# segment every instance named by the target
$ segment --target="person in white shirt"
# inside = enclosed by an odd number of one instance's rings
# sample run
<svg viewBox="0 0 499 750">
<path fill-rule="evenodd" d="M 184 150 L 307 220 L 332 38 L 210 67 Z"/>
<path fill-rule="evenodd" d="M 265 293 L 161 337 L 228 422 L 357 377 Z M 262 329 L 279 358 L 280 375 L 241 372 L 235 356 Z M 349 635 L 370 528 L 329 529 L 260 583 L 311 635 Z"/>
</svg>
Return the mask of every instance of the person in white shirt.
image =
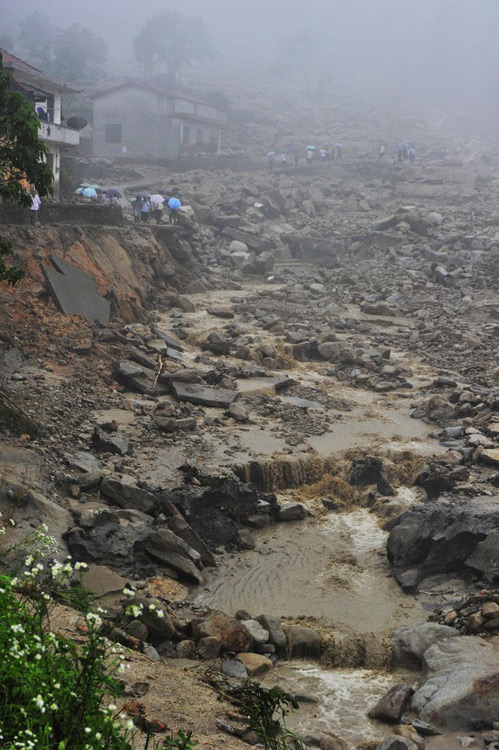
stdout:
<svg viewBox="0 0 499 750">
<path fill-rule="evenodd" d="M 38 212 L 41 205 L 41 200 L 36 190 L 32 188 L 31 195 L 31 201 L 32 201 L 30 209 L 30 223 L 35 226 L 38 222 Z"/>
</svg>

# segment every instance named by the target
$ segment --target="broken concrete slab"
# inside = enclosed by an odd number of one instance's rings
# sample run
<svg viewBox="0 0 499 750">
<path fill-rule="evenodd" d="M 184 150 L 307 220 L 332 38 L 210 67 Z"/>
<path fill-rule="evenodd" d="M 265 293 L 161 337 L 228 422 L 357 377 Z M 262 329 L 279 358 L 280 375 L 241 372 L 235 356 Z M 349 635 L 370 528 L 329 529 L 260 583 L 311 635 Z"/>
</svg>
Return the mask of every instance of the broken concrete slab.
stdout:
<svg viewBox="0 0 499 750">
<path fill-rule="evenodd" d="M 238 395 L 237 391 L 195 384 L 191 384 L 175 381 L 172 384 L 173 392 L 180 401 L 187 401 L 193 404 L 223 408 L 228 408 Z"/>
<path fill-rule="evenodd" d="M 184 349 L 180 341 L 174 336 L 170 333 L 165 331 L 157 326 L 152 326 L 151 329 L 156 336 L 161 339 L 170 347 L 180 352 L 182 352 Z"/>
<path fill-rule="evenodd" d="M 88 274 L 71 264 L 51 254 L 49 258 L 54 267 L 42 264 L 41 269 L 46 280 L 49 290 L 52 295 L 57 306 L 62 313 L 72 315 L 82 315 L 91 323 L 98 322 L 106 326 L 109 321 L 111 305 L 109 301 L 98 293 L 95 280 Z"/>
</svg>

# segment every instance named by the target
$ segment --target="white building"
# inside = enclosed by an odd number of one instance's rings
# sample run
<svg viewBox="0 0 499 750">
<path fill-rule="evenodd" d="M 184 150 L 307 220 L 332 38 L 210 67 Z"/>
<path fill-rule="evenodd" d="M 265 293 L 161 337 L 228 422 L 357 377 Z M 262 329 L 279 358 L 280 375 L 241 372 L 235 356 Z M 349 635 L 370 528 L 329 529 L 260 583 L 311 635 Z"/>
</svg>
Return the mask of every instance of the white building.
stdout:
<svg viewBox="0 0 499 750">
<path fill-rule="evenodd" d="M 222 128 L 227 121 L 227 114 L 210 103 L 181 92 L 161 88 L 145 82 L 131 81 L 95 93 L 93 97 L 93 152 L 95 156 L 116 158 L 123 157 L 152 157 L 174 159 L 193 150 L 219 152 Z"/>
<path fill-rule="evenodd" d="M 48 149 L 47 160 L 54 177 L 53 188 L 55 197 L 59 197 L 60 161 L 60 152 L 66 148 L 78 146 L 79 142 L 79 131 L 65 127 L 62 123 L 61 106 L 61 94 L 79 93 L 79 90 L 66 85 L 57 83 L 47 78 L 43 72 L 5 51 L 0 49 L 3 57 L 3 68 L 11 73 L 12 79 L 11 88 L 18 91 L 26 98 L 31 101 L 40 118 L 40 126 L 39 137 Z"/>
</svg>

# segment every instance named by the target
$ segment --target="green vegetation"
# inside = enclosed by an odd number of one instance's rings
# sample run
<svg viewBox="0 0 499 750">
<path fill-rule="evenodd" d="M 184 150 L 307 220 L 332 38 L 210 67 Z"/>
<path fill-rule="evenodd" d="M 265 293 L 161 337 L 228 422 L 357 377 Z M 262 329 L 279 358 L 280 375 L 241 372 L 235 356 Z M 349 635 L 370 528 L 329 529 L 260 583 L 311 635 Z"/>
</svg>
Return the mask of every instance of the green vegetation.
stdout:
<svg viewBox="0 0 499 750">
<path fill-rule="evenodd" d="M 10 252 L 12 248 L 11 242 L 3 238 L 0 238 L 0 282 L 5 281 L 10 285 L 14 286 L 25 275 L 22 269 L 12 266 L 7 265 L 5 258 Z"/>
<path fill-rule="evenodd" d="M 134 721 L 111 701 L 123 692 L 119 676 L 127 668 L 125 650 L 102 636 L 103 610 L 86 611 L 84 615 L 85 638 L 78 644 L 53 631 L 51 625 L 57 600 L 74 605 L 77 601 L 83 606 L 95 603 L 78 581 L 79 572 L 87 566 L 82 563 L 53 561 L 58 546 L 45 527 L 32 534 L 20 544 L 2 550 L 0 557 L 0 651 L 6 658 L 0 659 L 0 743 L 3 750 L 131 750 L 134 746 Z M 159 750 L 192 750 L 195 744 L 190 733 L 180 732 L 174 736 L 170 734 L 151 747 L 149 735 L 144 747 Z M 7 524 L 0 525 L 0 532 L 5 538 Z"/>
<path fill-rule="evenodd" d="M 250 724 L 250 729 L 256 733 L 266 750 L 301 750 L 304 746 L 297 736 L 286 727 L 286 716 L 293 710 L 298 709 L 298 704 L 292 696 L 285 692 L 278 689 L 267 689 L 262 687 L 256 682 L 249 680 L 240 686 L 233 686 L 219 674 L 210 673 L 207 679 L 220 695 L 239 709 L 241 713 L 248 717 Z"/>
<path fill-rule="evenodd" d="M 99 66 L 107 62 L 108 50 L 105 41 L 90 30 L 77 24 L 73 24 L 66 28 L 55 27 L 42 12 L 36 11 L 21 20 L 18 40 L 23 52 L 28 57 L 27 61 L 39 68 L 45 73 L 67 82 L 71 82 L 88 78 L 94 79 L 103 74 Z"/>
<path fill-rule="evenodd" d="M 200 17 L 188 18 L 175 10 L 168 10 L 157 14 L 146 21 L 134 41 L 134 53 L 136 60 L 144 66 L 145 75 L 151 75 L 159 63 L 165 65 L 168 73 L 175 80 L 180 70 L 187 65 L 210 59 L 213 55 L 213 51 L 204 22 Z"/>
<path fill-rule="evenodd" d="M 40 196 L 44 196 L 51 192 L 52 173 L 48 165 L 43 161 L 48 151 L 38 137 L 39 119 L 32 104 L 17 92 L 10 90 L 10 74 L 4 70 L 0 52 L 0 201 L 9 201 L 28 207 L 31 202 L 28 188 L 30 184 L 35 186 Z"/>
</svg>

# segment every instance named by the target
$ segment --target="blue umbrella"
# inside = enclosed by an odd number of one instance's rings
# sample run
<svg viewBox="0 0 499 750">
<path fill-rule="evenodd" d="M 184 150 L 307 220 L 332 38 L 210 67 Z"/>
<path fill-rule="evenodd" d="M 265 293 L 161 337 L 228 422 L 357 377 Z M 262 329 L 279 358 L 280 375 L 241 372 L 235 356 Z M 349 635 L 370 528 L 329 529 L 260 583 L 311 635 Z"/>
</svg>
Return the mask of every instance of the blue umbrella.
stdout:
<svg viewBox="0 0 499 750">
<path fill-rule="evenodd" d="M 106 194 L 108 197 L 112 197 L 121 198 L 121 192 L 116 188 L 110 188 L 106 190 Z"/>
<path fill-rule="evenodd" d="M 91 198 L 97 196 L 96 190 L 92 188 L 88 187 L 83 189 L 82 194 L 85 197 Z"/>
<path fill-rule="evenodd" d="M 317 148 L 313 145 L 308 145 L 306 148 L 306 150 L 311 150 L 315 151 L 316 149 Z"/>
<path fill-rule="evenodd" d="M 79 187 L 79 188 L 75 190 L 75 194 L 77 195 L 81 195 L 82 194 L 84 189 L 83 187 Z"/>
<path fill-rule="evenodd" d="M 181 206 L 182 205 L 180 200 L 176 198 L 173 197 L 169 199 L 168 204 L 169 208 L 173 210 L 178 210 Z"/>
</svg>

